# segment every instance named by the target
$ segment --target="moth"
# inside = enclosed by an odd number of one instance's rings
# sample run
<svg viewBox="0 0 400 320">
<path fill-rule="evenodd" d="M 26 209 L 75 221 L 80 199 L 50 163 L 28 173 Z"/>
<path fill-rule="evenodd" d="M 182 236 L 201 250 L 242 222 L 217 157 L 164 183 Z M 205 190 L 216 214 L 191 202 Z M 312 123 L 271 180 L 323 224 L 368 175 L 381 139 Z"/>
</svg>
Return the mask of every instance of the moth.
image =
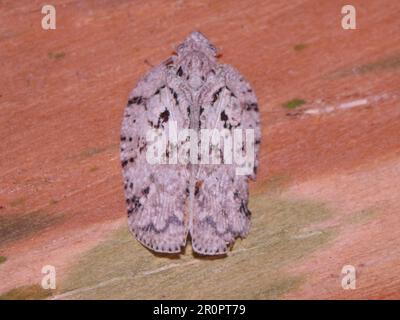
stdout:
<svg viewBox="0 0 400 320">
<path fill-rule="evenodd" d="M 237 238 L 245 238 L 249 231 L 251 213 L 248 208 L 248 179 L 255 179 L 258 162 L 258 154 L 261 135 L 258 104 L 254 91 L 240 73 L 230 65 L 218 63 L 216 47 L 200 32 L 193 32 L 176 48 L 176 54 L 152 69 L 141 79 L 131 93 L 123 117 L 121 133 L 121 158 L 129 228 L 141 244 L 154 251 L 165 253 L 179 253 L 186 245 L 186 241 L 190 237 L 193 250 L 202 255 L 225 255 Z M 246 174 L 237 174 L 238 165 L 231 159 L 223 159 L 222 146 L 235 154 L 228 139 L 219 145 L 211 143 L 210 149 L 202 149 L 203 132 L 221 132 L 227 137 L 237 131 L 252 132 L 253 139 L 250 143 L 254 158 L 252 162 L 240 163 L 241 166 L 252 166 Z M 178 152 L 178 149 L 191 139 L 175 140 L 168 140 L 164 150 L 158 154 L 166 162 L 162 163 L 150 163 L 148 157 L 150 142 L 148 132 L 156 131 L 160 135 L 166 134 L 173 129 L 179 132 L 188 130 L 198 136 L 190 142 L 190 147 L 205 150 L 204 155 L 213 155 L 214 162 L 203 162 L 203 153 L 191 154 L 188 161 L 167 161 L 182 155 L 187 156 L 192 150 Z M 249 142 L 243 133 L 242 142 L 238 141 L 240 147 L 238 153 L 243 152 L 245 144 Z"/>
</svg>

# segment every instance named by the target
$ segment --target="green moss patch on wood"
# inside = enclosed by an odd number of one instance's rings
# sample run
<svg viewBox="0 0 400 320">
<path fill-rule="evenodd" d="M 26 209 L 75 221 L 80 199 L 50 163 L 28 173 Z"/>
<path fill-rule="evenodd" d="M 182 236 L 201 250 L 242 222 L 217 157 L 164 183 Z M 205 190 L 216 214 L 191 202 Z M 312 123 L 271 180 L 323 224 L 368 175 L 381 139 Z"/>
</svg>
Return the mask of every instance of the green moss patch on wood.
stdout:
<svg viewBox="0 0 400 320">
<path fill-rule="evenodd" d="M 60 213 L 48 213 L 43 210 L 38 210 L 28 213 L 18 213 L 3 215 L 0 216 L 0 244 L 3 245 L 8 243 L 14 241 L 27 237 L 31 236 L 40 231 L 45 229 L 58 222 L 62 219 L 63 215 Z"/>
<path fill-rule="evenodd" d="M 306 101 L 302 99 L 296 98 L 282 104 L 282 106 L 288 109 L 294 109 L 306 103 Z"/>
<path fill-rule="evenodd" d="M 305 257 L 332 238 L 333 234 L 332 230 L 319 230 L 311 237 L 297 237 L 306 227 L 327 219 L 332 213 L 322 204 L 286 199 L 276 196 L 259 195 L 251 198 L 250 205 L 253 214 L 252 227 L 248 238 L 242 241 L 238 240 L 233 249 L 226 258 L 203 258 L 193 255 L 189 242 L 184 254 L 170 257 L 154 254 L 139 244 L 132 236 L 125 226 L 116 232 L 113 236 L 85 254 L 81 258 L 61 287 L 62 298 L 79 299 L 184 299 L 275 299 L 297 288 L 302 281 L 301 277 L 288 275 L 283 272 L 284 268 L 290 266 L 297 260 Z"/>
<path fill-rule="evenodd" d="M 40 300 L 45 299 L 51 296 L 52 295 L 52 291 L 51 290 L 43 289 L 40 285 L 36 284 L 34 285 L 24 286 L 15 288 L 7 292 L 0 295 L 0 300 Z"/>
</svg>

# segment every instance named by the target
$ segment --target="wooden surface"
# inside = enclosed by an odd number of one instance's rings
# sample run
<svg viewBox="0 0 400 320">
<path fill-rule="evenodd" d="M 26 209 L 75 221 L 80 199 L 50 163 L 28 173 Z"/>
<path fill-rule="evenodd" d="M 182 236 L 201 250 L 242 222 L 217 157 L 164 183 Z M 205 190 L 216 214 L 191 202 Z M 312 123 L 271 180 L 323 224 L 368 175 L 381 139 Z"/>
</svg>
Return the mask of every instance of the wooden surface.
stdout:
<svg viewBox="0 0 400 320">
<path fill-rule="evenodd" d="M 400 298 L 400 217 L 399 213 L 400 139 L 399 77 L 400 73 L 399 3 L 395 0 L 351 2 L 357 8 L 357 30 L 342 30 L 341 23 L 343 1 L 51 1 L 57 11 L 57 30 L 41 30 L 41 1 L 0 1 L 0 8 L 0 232 L 0 292 L 3 298 L 151 298 L 277 298 L 281 299 Z M 129 93 L 141 75 L 169 56 L 176 46 L 193 30 L 200 30 L 220 49 L 222 62 L 234 65 L 254 87 L 262 113 L 263 135 L 259 176 L 251 186 L 252 229 L 248 238 L 238 242 L 226 259 L 207 259 L 194 256 L 189 246 L 184 254 L 170 258 L 153 254 L 138 244 L 127 232 L 119 157 L 119 134 L 123 111 Z M 57 269 L 57 289 L 49 293 L 40 290 L 41 268 L 49 263 Z M 342 290 L 342 266 L 351 264 L 357 269 L 356 290 Z M 305 101 L 302 105 L 289 110 L 293 99 Z"/>
</svg>

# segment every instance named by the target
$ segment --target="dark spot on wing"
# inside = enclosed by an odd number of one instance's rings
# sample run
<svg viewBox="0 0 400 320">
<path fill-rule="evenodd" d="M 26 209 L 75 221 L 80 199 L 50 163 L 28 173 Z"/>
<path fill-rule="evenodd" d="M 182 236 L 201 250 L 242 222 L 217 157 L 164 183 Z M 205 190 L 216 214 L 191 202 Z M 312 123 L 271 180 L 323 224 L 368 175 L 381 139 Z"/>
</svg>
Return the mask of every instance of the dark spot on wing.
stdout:
<svg viewBox="0 0 400 320">
<path fill-rule="evenodd" d="M 147 145 L 147 143 L 144 143 L 144 144 L 140 146 L 139 150 L 140 154 Z"/>
<path fill-rule="evenodd" d="M 157 91 L 153 94 L 156 95 L 160 94 L 160 92 L 164 87 L 165 89 L 165 85 L 162 86 L 156 90 Z"/>
<path fill-rule="evenodd" d="M 249 111 L 259 111 L 259 109 L 257 103 L 248 103 L 250 104 L 246 104 L 246 110 Z"/>
<path fill-rule="evenodd" d="M 221 90 L 222 92 L 223 87 L 222 87 L 218 89 L 213 95 L 212 103 L 210 104 L 214 105 L 214 104 L 218 98 L 220 94 Z"/>
<path fill-rule="evenodd" d="M 137 105 L 144 104 L 144 98 L 141 96 L 136 96 L 129 99 L 128 104 L 128 105 L 137 104 Z"/>
<path fill-rule="evenodd" d="M 140 198 L 134 195 L 133 195 L 131 199 L 131 203 L 133 206 L 134 211 L 138 211 L 136 210 L 138 209 L 142 206 L 139 200 L 140 200 Z"/>
<path fill-rule="evenodd" d="M 146 195 L 148 194 L 150 189 L 149 186 L 145 188 L 142 190 L 142 192 L 145 196 Z"/>
<path fill-rule="evenodd" d="M 225 112 L 226 111 L 222 111 L 220 115 L 220 120 L 224 122 L 223 127 L 230 130 L 233 128 L 235 128 L 239 126 L 240 126 L 240 121 L 238 124 L 234 125 L 232 125 L 229 121 L 229 119 Z"/>
<path fill-rule="evenodd" d="M 198 196 L 199 192 L 200 189 L 203 184 L 203 180 L 198 180 L 197 182 L 196 180 L 195 189 L 194 195 L 197 196 Z"/>
<path fill-rule="evenodd" d="M 244 200 L 241 201 L 240 212 L 242 212 L 246 217 L 250 217 L 251 216 L 251 212 L 250 211 L 247 207 L 247 202 L 246 204 Z"/>
<path fill-rule="evenodd" d="M 167 122 L 169 118 L 170 113 L 167 109 L 161 113 L 159 118 L 159 122 L 161 119 L 162 123 L 163 123 Z"/>
<path fill-rule="evenodd" d="M 179 105 L 178 96 L 176 92 L 171 88 L 169 88 L 170 92 L 172 95 L 175 101 L 176 105 Z"/>
<path fill-rule="evenodd" d="M 154 128 L 158 129 L 160 125 L 158 120 L 158 124 L 157 122 L 156 124 L 149 120 L 148 122 L 151 127 Z"/>
<path fill-rule="evenodd" d="M 183 71 L 181 67 L 179 67 L 177 71 L 177 74 L 180 78 L 183 74 Z"/>
</svg>

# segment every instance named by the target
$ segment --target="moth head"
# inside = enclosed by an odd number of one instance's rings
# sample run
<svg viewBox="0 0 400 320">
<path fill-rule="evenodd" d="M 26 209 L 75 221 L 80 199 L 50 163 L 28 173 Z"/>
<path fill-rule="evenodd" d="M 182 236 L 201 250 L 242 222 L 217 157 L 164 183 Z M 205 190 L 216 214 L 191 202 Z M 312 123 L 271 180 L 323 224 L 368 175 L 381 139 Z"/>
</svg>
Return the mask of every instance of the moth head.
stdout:
<svg viewBox="0 0 400 320">
<path fill-rule="evenodd" d="M 201 32 L 195 31 L 190 34 L 177 48 L 177 54 L 183 56 L 190 52 L 197 51 L 201 52 L 208 56 L 211 59 L 215 59 L 217 52 L 216 48 Z"/>
</svg>

